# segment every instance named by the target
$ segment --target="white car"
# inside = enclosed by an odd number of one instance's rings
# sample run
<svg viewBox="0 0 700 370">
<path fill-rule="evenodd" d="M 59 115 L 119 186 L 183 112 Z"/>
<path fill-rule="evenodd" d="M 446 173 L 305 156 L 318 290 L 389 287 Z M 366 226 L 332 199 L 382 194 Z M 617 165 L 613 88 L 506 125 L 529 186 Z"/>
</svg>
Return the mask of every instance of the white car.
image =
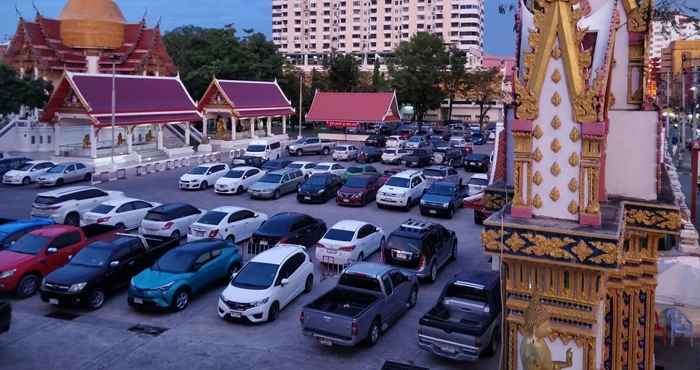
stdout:
<svg viewBox="0 0 700 370">
<path fill-rule="evenodd" d="M 392 147 L 390 148 L 386 148 L 383 152 L 381 158 L 382 163 L 387 164 L 400 164 L 403 157 L 411 153 L 408 150 L 396 147 Z"/>
<path fill-rule="evenodd" d="M 91 186 L 74 186 L 37 194 L 33 204 L 32 203 L 31 217 L 50 218 L 57 223 L 62 223 L 75 226 L 79 226 L 82 218 L 84 214 L 103 202 L 124 197 L 123 193 L 119 191 L 107 191 Z"/>
<path fill-rule="evenodd" d="M 488 185 L 489 181 L 487 174 L 474 174 L 467 183 L 468 191 L 468 195 L 471 196 L 480 193 L 484 191 Z"/>
<path fill-rule="evenodd" d="M 389 148 L 404 148 L 406 143 L 406 140 L 401 138 L 401 136 L 395 135 L 393 136 L 388 137 L 386 143 L 386 147 Z"/>
<path fill-rule="evenodd" d="M 29 161 L 16 170 L 11 170 L 5 173 L 1 181 L 5 184 L 18 184 L 27 185 L 36 182 L 39 176 L 44 174 L 55 165 L 53 162 L 45 161 Z"/>
<path fill-rule="evenodd" d="M 244 193 L 251 184 L 259 180 L 266 172 L 260 169 L 253 167 L 243 166 L 241 167 L 236 167 L 231 169 L 223 176 L 216 181 L 215 186 L 215 192 L 219 194 L 239 194 Z"/>
<path fill-rule="evenodd" d="M 230 283 L 220 296 L 218 304 L 218 315 L 222 318 L 244 318 L 254 323 L 273 321 L 277 318 L 280 311 L 298 296 L 313 289 L 314 281 L 314 267 L 303 246 L 287 244 L 281 244 L 257 255 L 244 266 L 239 272 L 235 273 Z"/>
<path fill-rule="evenodd" d="M 363 261 L 382 247 L 386 238 L 385 233 L 383 229 L 367 222 L 350 220 L 341 220 L 330 228 L 316 246 L 315 251 L 316 259 L 321 262 L 336 265 L 347 265 L 355 261 Z"/>
<path fill-rule="evenodd" d="M 358 148 L 353 145 L 347 144 L 340 144 L 336 145 L 332 154 L 332 160 L 356 160 L 359 152 Z"/>
<path fill-rule="evenodd" d="M 124 198 L 113 199 L 99 204 L 83 216 L 83 224 L 87 225 L 92 224 L 102 224 L 109 225 L 126 230 L 130 230 L 138 228 L 148 211 L 161 204 L 137 199 L 124 197 Z"/>
<path fill-rule="evenodd" d="M 324 173 L 331 173 L 342 177 L 346 170 L 344 167 L 339 164 L 330 162 L 322 162 L 317 164 L 311 172 L 311 175 L 315 174 Z"/>
<path fill-rule="evenodd" d="M 291 163 L 285 168 L 290 169 L 296 169 L 301 170 L 305 178 L 307 178 L 311 176 L 313 170 L 316 166 L 317 165 L 313 162 L 303 161 L 295 161 Z"/>
<path fill-rule="evenodd" d="M 213 185 L 229 171 L 229 165 L 222 163 L 213 163 L 209 164 L 204 164 L 194 167 L 187 173 L 181 176 L 179 180 L 179 188 L 184 190 L 195 189 L 201 190 L 206 189 L 211 185 Z"/>
<path fill-rule="evenodd" d="M 230 206 L 222 206 L 209 211 L 201 217 L 189 227 L 189 232 L 187 236 L 188 242 L 209 238 L 213 238 L 227 240 L 233 242 L 238 242 L 249 239 L 252 235 L 268 218 L 266 214 L 253 211 L 245 208 Z"/>
<path fill-rule="evenodd" d="M 185 203 L 167 203 L 154 208 L 148 211 L 142 221 L 139 229 L 139 233 L 145 236 L 168 237 L 178 240 L 187 235 L 190 225 L 197 221 L 206 211 Z"/>
<path fill-rule="evenodd" d="M 378 207 L 383 208 L 384 206 L 401 207 L 406 210 L 410 209 L 413 205 L 419 203 L 422 196 L 427 185 L 426 181 L 422 174 L 422 171 L 416 170 L 405 170 L 389 178 L 379 190 L 377 194 L 376 201 Z"/>
</svg>

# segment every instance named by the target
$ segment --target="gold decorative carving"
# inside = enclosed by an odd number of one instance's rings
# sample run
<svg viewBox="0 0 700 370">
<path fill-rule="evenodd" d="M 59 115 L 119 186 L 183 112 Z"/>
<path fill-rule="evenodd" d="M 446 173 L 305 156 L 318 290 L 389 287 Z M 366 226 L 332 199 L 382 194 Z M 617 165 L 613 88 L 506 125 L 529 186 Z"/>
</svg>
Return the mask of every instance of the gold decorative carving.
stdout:
<svg viewBox="0 0 700 370">
<path fill-rule="evenodd" d="M 555 115 L 550 123 L 552 128 L 553 128 L 556 130 L 560 128 L 562 124 L 562 123 L 560 119 L 557 115 Z"/>
<path fill-rule="evenodd" d="M 587 243 L 582 240 L 581 239 L 571 250 L 577 257 L 580 261 L 584 261 L 593 254 L 593 250 L 587 245 Z"/>
<path fill-rule="evenodd" d="M 561 144 L 557 138 L 554 138 L 550 145 L 550 149 L 555 153 L 558 153 L 561 149 L 562 148 Z"/>
<path fill-rule="evenodd" d="M 569 156 L 568 163 L 573 167 L 574 167 L 578 166 L 579 162 L 579 158 L 578 153 L 574 152 Z"/>
<path fill-rule="evenodd" d="M 497 194 L 486 192 L 484 195 L 484 205 L 486 209 L 491 210 L 497 210 L 501 209 L 504 205 L 505 200 L 504 197 Z"/>
<path fill-rule="evenodd" d="M 533 177 L 533 183 L 538 186 L 542 184 L 543 178 L 540 172 L 538 171 L 536 171 Z"/>
<path fill-rule="evenodd" d="M 629 225 L 639 225 L 647 227 L 654 227 L 667 230 L 679 230 L 682 225 L 682 219 L 679 211 L 670 210 L 666 211 L 662 210 L 647 210 L 631 208 L 626 210 L 625 215 L 625 222 Z"/>
<path fill-rule="evenodd" d="M 643 0 L 638 3 L 633 0 L 626 0 L 621 2 L 623 3 L 627 14 L 627 27 L 629 32 L 638 32 L 642 33 L 647 31 L 648 28 L 649 0 Z"/>
<path fill-rule="evenodd" d="M 569 204 L 567 209 L 570 213 L 575 215 L 576 214 L 578 213 L 578 206 L 576 202 L 572 200 Z"/>
<path fill-rule="evenodd" d="M 521 161 L 516 161 L 514 167 L 513 180 L 514 194 L 513 205 L 517 207 L 524 206 L 525 204 L 523 196 L 524 189 L 523 188 L 525 183 L 523 180 L 523 168 L 524 163 Z"/>
<path fill-rule="evenodd" d="M 571 348 L 568 348 L 566 354 L 566 361 L 553 361 L 551 351 L 545 339 L 549 337 L 552 333 L 550 321 L 550 316 L 547 310 L 541 302 L 539 291 L 536 291 L 532 297 L 529 305 L 524 314 L 525 324 L 523 327 L 523 337 L 520 342 L 520 355 L 524 370 L 561 370 L 573 367 L 573 353 Z"/>
<path fill-rule="evenodd" d="M 561 103 L 561 97 L 558 92 L 554 92 L 554 93 L 551 98 L 551 103 L 556 107 L 558 107 Z"/>
<path fill-rule="evenodd" d="M 574 112 L 577 122 L 584 123 L 592 123 L 598 121 L 598 113 L 597 109 L 598 105 L 598 93 L 592 88 L 590 88 L 575 97 L 573 107 Z"/>
<path fill-rule="evenodd" d="M 505 241 L 505 243 L 512 251 L 516 253 L 526 246 L 526 241 L 520 237 L 518 233 L 512 233 L 510 237 Z"/>
<path fill-rule="evenodd" d="M 611 92 L 608 96 L 608 107 L 613 107 L 615 105 L 616 101 L 615 95 Z"/>
<path fill-rule="evenodd" d="M 539 194 L 536 194 L 533 200 L 533 206 L 538 209 L 539 209 L 542 207 L 543 203 L 541 198 Z"/>
<path fill-rule="evenodd" d="M 601 264 L 614 264 L 617 260 L 617 245 L 613 243 L 609 242 L 591 242 L 590 244 L 604 253 L 590 259 L 592 262 Z"/>
<path fill-rule="evenodd" d="M 560 198 L 560 192 L 557 187 L 553 187 L 549 195 L 551 200 L 555 202 L 557 202 Z"/>
<path fill-rule="evenodd" d="M 538 148 L 536 148 L 533 154 L 533 158 L 536 162 L 540 162 L 543 158 L 543 155 L 540 149 Z"/>
<path fill-rule="evenodd" d="M 580 131 L 577 127 L 573 127 L 569 135 L 570 140 L 575 143 L 576 142 L 580 139 Z"/>
<path fill-rule="evenodd" d="M 522 236 L 529 241 L 532 245 L 523 249 L 523 253 L 538 256 L 548 256 L 559 259 L 576 260 L 575 256 L 563 248 L 569 244 L 570 244 L 576 241 L 570 238 L 549 237 L 539 234 L 535 234 L 527 233 Z"/>
<path fill-rule="evenodd" d="M 516 78 L 514 83 L 518 106 L 517 107 L 516 114 L 517 118 L 533 120 L 537 118 L 539 113 L 538 102 L 538 96 L 536 96 L 530 88 L 524 85 Z"/>
<path fill-rule="evenodd" d="M 494 251 L 499 251 L 502 246 L 500 239 L 500 233 L 494 230 L 486 230 L 481 233 L 481 243 L 487 250 Z"/>
<path fill-rule="evenodd" d="M 572 192 L 576 192 L 578 189 L 578 181 L 575 177 L 573 178 L 572 178 L 568 184 L 568 189 Z"/>
<path fill-rule="evenodd" d="M 556 162 L 554 162 L 550 168 L 550 170 L 551 174 L 555 176 L 555 177 L 559 175 L 561 171 L 561 169 L 558 163 Z"/>
<path fill-rule="evenodd" d="M 561 81 L 561 77 L 562 77 L 560 72 L 559 69 L 555 69 L 551 77 L 552 81 L 556 84 L 557 84 Z"/>
<path fill-rule="evenodd" d="M 543 131 L 540 125 L 535 125 L 533 132 L 533 136 L 537 139 L 540 139 L 543 135 Z"/>
</svg>

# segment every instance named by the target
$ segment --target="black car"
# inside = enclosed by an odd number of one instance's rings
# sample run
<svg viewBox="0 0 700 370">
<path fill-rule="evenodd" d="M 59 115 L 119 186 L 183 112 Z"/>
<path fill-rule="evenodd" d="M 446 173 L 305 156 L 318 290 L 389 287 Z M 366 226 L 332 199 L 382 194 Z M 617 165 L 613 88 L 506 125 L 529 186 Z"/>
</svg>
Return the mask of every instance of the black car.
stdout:
<svg viewBox="0 0 700 370">
<path fill-rule="evenodd" d="M 18 157 L 14 158 L 10 158 L 0 159 L 0 177 L 10 170 L 14 170 L 18 169 L 31 160 L 31 159 L 23 157 Z"/>
<path fill-rule="evenodd" d="M 343 186 L 343 182 L 340 176 L 330 173 L 319 173 L 313 175 L 306 180 L 297 192 L 297 200 L 301 203 L 324 203 L 330 199 L 335 198 L 339 189 Z"/>
<path fill-rule="evenodd" d="M 308 247 L 315 245 L 322 237 L 326 231 L 326 225 L 323 220 L 314 218 L 308 215 L 294 212 L 283 212 L 273 216 L 263 223 L 253 235 L 249 244 L 249 253 L 259 253 L 273 247 L 279 243 L 285 243 L 302 245 Z"/>
<path fill-rule="evenodd" d="M 277 159 L 279 160 L 270 160 L 263 164 L 261 168 L 269 172 L 279 170 L 285 169 L 288 165 L 292 163 L 292 161 L 290 160 L 281 160 Z"/>
<path fill-rule="evenodd" d="M 458 148 L 451 148 L 450 147 L 446 148 L 436 149 L 433 154 L 433 163 L 438 164 L 444 164 L 455 168 L 463 166 L 464 162 L 464 151 Z"/>
<path fill-rule="evenodd" d="M 384 147 L 386 144 L 386 136 L 380 135 L 370 135 L 365 141 L 365 146 Z"/>
<path fill-rule="evenodd" d="M 359 151 L 357 158 L 357 163 L 372 163 L 381 161 L 381 157 L 383 152 L 382 150 L 376 147 L 369 146 L 365 146 Z"/>
<path fill-rule="evenodd" d="M 98 309 L 104 304 L 106 295 L 118 289 L 128 285 L 132 277 L 151 265 L 166 252 L 179 244 L 179 240 L 167 238 L 147 238 L 137 235 L 115 234 L 112 238 L 91 243 L 73 256 L 68 264 L 52 272 L 46 276 L 41 286 L 40 294 L 43 301 L 56 305 L 84 305 L 91 309 Z"/>
<path fill-rule="evenodd" d="M 437 278 L 438 270 L 449 262 L 455 260 L 457 256 L 457 246 L 458 242 L 455 232 L 447 229 L 440 224 L 420 220 L 408 219 L 399 228 L 391 233 L 387 241 L 381 250 L 381 256 L 385 264 L 398 267 L 415 274 L 420 278 L 434 282 Z"/>
<path fill-rule="evenodd" d="M 236 159 L 232 161 L 232 167 L 241 166 L 250 166 L 258 168 L 262 168 L 266 161 L 265 159 L 260 157 L 254 156 L 243 156 L 243 157 Z"/>
<path fill-rule="evenodd" d="M 425 149 L 415 149 L 412 153 L 403 157 L 402 160 L 405 163 L 406 167 L 422 167 L 430 165 L 432 158 L 432 154 L 429 150 Z"/>
<path fill-rule="evenodd" d="M 487 139 L 485 135 L 484 135 L 480 132 L 476 132 L 471 134 L 471 142 L 475 145 L 482 145 L 486 144 Z"/>
<path fill-rule="evenodd" d="M 464 167 L 466 171 L 470 172 L 487 173 L 489 168 L 490 163 L 490 159 L 489 155 L 485 154 L 481 154 L 475 153 L 476 154 L 471 154 L 464 158 Z"/>
</svg>

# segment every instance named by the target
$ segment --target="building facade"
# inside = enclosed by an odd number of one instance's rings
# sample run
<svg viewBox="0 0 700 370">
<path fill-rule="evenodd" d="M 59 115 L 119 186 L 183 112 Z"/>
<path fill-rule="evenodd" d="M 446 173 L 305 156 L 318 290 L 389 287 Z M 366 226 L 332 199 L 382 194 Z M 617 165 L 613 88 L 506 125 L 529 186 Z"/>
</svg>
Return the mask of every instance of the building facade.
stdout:
<svg viewBox="0 0 700 370">
<path fill-rule="evenodd" d="M 696 40 L 680 40 L 671 42 L 668 47 L 662 50 L 662 55 L 656 77 L 657 91 L 657 101 L 659 105 L 666 107 L 673 107 L 685 112 L 692 112 L 694 104 L 697 104 L 698 89 L 700 89 L 700 39 Z"/>
<path fill-rule="evenodd" d="M 671 22 L 665 21 L 652 21 L 652 32 L 649 42 L 650 46 L 649 51 L 650 58 L 661 58 L 663 49 L 669 47 L 672 42 L 678 40 L 700 40 L 700 22 L 692 22 L 687 16 L 681 15 L 675 16 L 675 27 Z"/>
<path fill-rule="evenodd" d="M 318 67 L 331 51 L 358 56 L 365 67 L 382 61 L 403 41 L 407 41 L 418 32 L 430 32 L 441 35 L 445 42 L 468 54 L 468 59 L 479 64 L 483 53 L 485 10 L 484 0 L 272 0 L 272 39 L 289 61 L 302 67 Z"/>
</svg>

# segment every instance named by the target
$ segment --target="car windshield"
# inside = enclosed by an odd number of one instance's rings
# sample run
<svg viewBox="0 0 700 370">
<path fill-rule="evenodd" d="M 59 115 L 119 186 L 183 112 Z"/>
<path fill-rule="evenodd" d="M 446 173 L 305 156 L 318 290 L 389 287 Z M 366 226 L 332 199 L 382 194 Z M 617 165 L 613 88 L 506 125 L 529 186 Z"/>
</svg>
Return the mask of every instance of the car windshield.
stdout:
<svg viewBox="0 0 700 370">
<path fill-rule="evenodd" d="M 307 183 L 311 185 L 325 185 L 327 181 L 327 176 L 321 175 L 323 176 L 312 176 L 308 179 Z"/>
<path fill-rule="evenodd" d="M 459 283 L 460 282 L 456 282 L 449 285 L 445 293 L 445 298 L 454 298 L 473 301 L 480 302 L 488 302 L 486 291 L 469 287 Z"/>
<path fill-rule="evenodd" d="M 264 145 L 249 145 L 247 149 L 248 152 L 264 152 L 266 148 L 266 146 Z"/>
<path fill-rule="evenodd" d="M 47 173 L 63 173 L 65 170 L 67 166 L 61 165 L 57 165 L 48 170 Z"/>
<path fill-rule="evenodd" d="M 424 176 L 427 177 L 445 177 L 446 175 L 444 170 L 434 169 L 432 169 L 428 168 L 423 171 Z"/>
<path fill-rule="evenodd" d="M 35 199 L 34 203 L 36 204 L 43 205 L 52 205 L 58 203 L 59 203 L 59 198 L 55 197 L 47 196 L 37 196 Z"/>
<path fill-rule="evenodd" d="M 351 167 L 347 169 L 348 174 L 349 173 L 362 173 L 363 171 L 364 170 L 360 167 Z"/>
<path fill-rule="evenodd" d="M 397 152 L 397 150 L 387 149 L 385 149 L 384 152 L 386 154 L 396 154 Z"/>
<path fill-rule="evenodd" d="M 387 246 L 389 249 L 393 249 L 415 253 L 420 253 L 421 247 L 421 239 L 413 239 L 397 236 L 393 236 L 388 239 Z"/>
<path fill-rule="evenodd" d="M 391 186 L 398 187 L 402 187 L 406 188 L 409 187 L 409 179 L 400 177 L 391 177 L 386 183 L 386 185 Z"/>
<path fill-rule="evenodd" d="M 218 225 L 223 218 L 228 214 L 224 212 L 214 211 L 209 211 L 197 221 L 198 223 L 210 225 Z"/>
<path fill-rule="evenodd" d="M 87 247 L 78 252 L 71 260 L 70 263 L 72 265 L 79 265 L 93 267 L 100 267 L 105 266 L 108 262 L 111 255 L 111 251 L 109 248 L 97 247 Z"/>
<path fill-rule="evenodd" d="M 260 290 L 268 288 L 273 284 L 279 265 L 267 263 L 250 262 L 241 270 L 231 282 L 230 285 L 238 288 Z"/>
<path fill-rule="evenodd" d="M 450 196 L 456 193 L 456 187 L 452 185 L 448 184 L 441 183 L 437 183 L 431 185 L 428 191 L 429 194 L 442 195 Z"/>
<path fill-rule="evenodd" d="M 306 139 L 305 138 L 301 138 L 297 140 L 296 139 L 295 144 L 304 144 L 306 143 Z"/>
<path fill-rule="evenodd" d="M 100 214 L 106 214 L 108 213 L 116 207 L 114 206 L 104 204 L 100 204 L 91 210 L 90 212 Z"/>
<path fill-rule="evenodd" d="M 47 246 L 49 241 L 46 237 L 31 234 L 27 234 L 19 239 L 7 249 L 10 251 L 25 254 L 35 255 L 39 253 L 43 248 Z"/>
<path fill-rule="evenodd" d="M 365 188 L 369 181 L 367 178 L 361 177 L 351 177 L 346 181 L 345 185 L 346 187 L 359 188 Z"/>
<path fill-rule="evenodd" d="M 480 178 L 471 178 L 468 183 L 470 185 L 475 185 L 484 186 L 488 185 L 488 180 Z"/>
<path fill-rule="evenodd" d="M 245 171 L 237 170 L 231 170 L 225 175 L 223 176 L 226 178 L 240 178 L 243 176 L 244 172 Z"/>
<path fill-rule="evenodd" d="M 409 142 L 413 143 L 420 142 L 422 138 L 420 137 L 411 137 L 409 140 Z"/>
<path fill-rule="evenodd" d="M 381 288 L 378 280 L 369 276 L 362 274 L 349 273 L 345 273 L 341 275 L 338 284 L 349 287 L 363 289 L 372 291 L 381 292 Z"/>
<path fill-rule="evenodd" d="M 29 171 L 34 165 L 35 164 L 27 163 L 25 164 L 24 164 L 17 169 L 19 171 Z"/>
<path fill-rule="evenodd" d="M 330 170 L 330 165 L 319 165 L 315 167 L 316 170 L 321 171 L 326 171 Z"/>
<path fill-rule="evenodd" d="M 352 231 L 332 228 L 326 232 L 323 238 L 326 239 L 347 242 L 352 241 L 352 240 L 356 232 Z"/>
<path fill-rule="evenodd" d="M 179 248 L 171 250 L 164 255 L 152 266 L 151 270 L 171 273 L 184 273 L 190 271 L 194 261 L 199 255 Z"/>
<path fill-rule="evenodd" d="M 279 183 L 284 175 L 278 174 L 265 174 L 259 181 L 259 182 L 270 183 Z"/>
<path fill-rule="evenodd" d="M 189 174 L 198 175 L 204 174 L 207 172 L 208 168 L 208 167 L 199 166 L 194 168 L 189 172 Z"/>
</svg>

